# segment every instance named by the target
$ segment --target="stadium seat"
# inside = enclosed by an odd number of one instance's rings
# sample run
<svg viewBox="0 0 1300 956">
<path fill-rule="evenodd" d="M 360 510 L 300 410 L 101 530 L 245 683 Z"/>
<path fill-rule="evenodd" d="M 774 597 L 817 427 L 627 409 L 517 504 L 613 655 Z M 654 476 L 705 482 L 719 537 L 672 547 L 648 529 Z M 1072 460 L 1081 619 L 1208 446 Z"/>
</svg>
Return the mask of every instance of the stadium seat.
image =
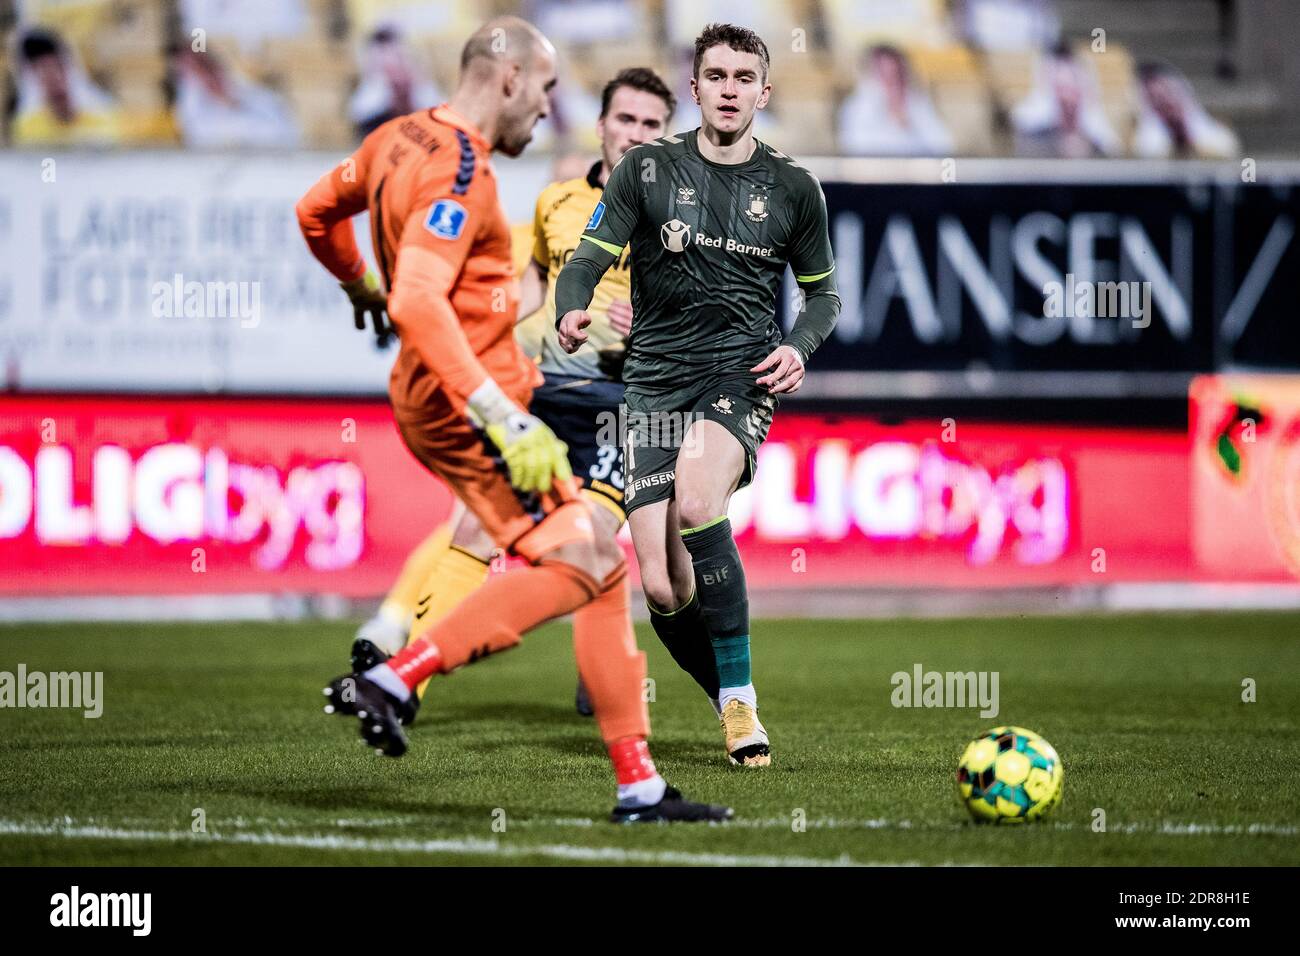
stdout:
<svg viewBox="0 0 1300 956">
<path fill-rule="evenodd" d="M 771 0 L 765 3 L 738 4 L 731 0 L 665 0 L 664 11 L 666 37 L 670 45 L 675 48 L 692 45 L 702 26 L 710 22 L 730 22 L 753 30 L 765 39 L 773 59 L 790 50 L 791 31 L 796 28 L 809 28 L 813 22 L 814 16 L 813 4 L 807 0 Z"/>
<path fill-rule="evenodd" d="M 891 43 L 910 50 L 922 47 L 945 47 L 954 45 L 943 0 L 821 0 L 826 34 L 838 69 L 847 75 L 851 74 L 859 54 L 864 47 L 876 43 Z"/>
<path fill-rule="evenodd" d="M 111 88 L 124 108 L 133 111 L 156 111 L 165 109 L 165 80 L 167 72 L 166 60 L 161 51 L 153 50 L 123 60 L 115 64 L 112 70 Z"/>
<path fill-rule="evenodd" d="M 316 148 L 347 149 L 355 145 L 352 126 L 347 120 L 346 106 L 349 89 L 347 83 L 341 76 L 321 75 L 316 79 L 290 83 L 284 88 L 284 92 L 301 126 L 305 143 Z"/>
<path fill-rule="evenodd" d="M 777 127 L 766 135 L 779 148 L 798 157 L 833 152 L 835 148 L 835 119 L 834 115 L 836 79 L 828 69 L 824 58 L 814 52 L 806 56 L 785 56 L 773 63 L 773 94 L 770 106 Z"/>
<path fill-rule="evenodd" d="M 910 62 L 918 78 L 929 91 L 939 114 L 952 136 L 956 154 L 966 156 L 993 155 L 996 151 L 994 136 L 994 100 L 974 54 L 968 48 L 958 45 L 939 47 L 915 47 L 907 50 Z"/>
<path fill-rule="evenodd" d="M 54 30 L 84 57 L 88 55 L 92 40 L 97 43 L 104 34 L 113 30 L 115 20 L 129 20 L 144 8 L 151 7 L 160 12 L 160 5 L 142 0 L 124 0 L 120 3 L 115 0 L 28 0 L 20 5 L 21 20 L 24 25 L 45 27 Z M 120 10 L 120 19 L 113 15 Z"/>
<path fill-rule="evenodd" d="M 364 37 L 380 25 L 389 24 L 398 26 L 406 36 L 440 38 L 462 44 L 472 31 L 489 15 L 507 10 L 496 8 L 497 4 L 485 4 L 476 0 L 442 0 L 436 4 L 424 0 L 345 0 L 345 7 L 352 37 Z"/>
</svg>

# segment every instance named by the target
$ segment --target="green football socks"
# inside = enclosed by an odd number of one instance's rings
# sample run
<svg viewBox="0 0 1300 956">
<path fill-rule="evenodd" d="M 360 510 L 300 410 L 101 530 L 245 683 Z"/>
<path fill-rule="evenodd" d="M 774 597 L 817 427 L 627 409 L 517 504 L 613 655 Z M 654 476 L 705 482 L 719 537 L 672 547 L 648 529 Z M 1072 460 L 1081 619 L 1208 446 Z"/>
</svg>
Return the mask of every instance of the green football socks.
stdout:
<svg viewBox="0 0 1300 956">
<path fill-rule="evenodd" d="M 657 635 L 677 664 L 695 680 L 711 700 L 717 700 L 720 687 L 718 673 L 708 629 L 704 620 L 697 591 L 682 607 L 670 612 L 663 612 L 649 604 L 650 620 Z"/>
<path fill-rule="evenodd" d="M 701 613 L 710 635 L 720 689 L 748 688 L 751 684 L 749 603 L 744 571 L 728 517 L 723 516 L 696 528 L 681 531 L 684 543 L 692 559 Z"/>
</svg>

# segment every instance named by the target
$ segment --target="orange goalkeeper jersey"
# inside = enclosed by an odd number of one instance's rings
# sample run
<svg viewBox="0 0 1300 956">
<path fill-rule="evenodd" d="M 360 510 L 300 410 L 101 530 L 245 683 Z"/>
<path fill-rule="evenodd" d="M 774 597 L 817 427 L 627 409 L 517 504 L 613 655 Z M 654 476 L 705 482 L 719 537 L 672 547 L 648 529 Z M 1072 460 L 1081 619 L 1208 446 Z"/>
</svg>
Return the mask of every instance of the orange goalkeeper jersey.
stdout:
<svg viewBox="0 0 1300 956">
<path fill-rule="evenodd" d="M 314 255 L 342 282 L 363 276 L 366 267 L 355 242 L 350 217 L 368 209 L 375 258 L 389 296 L 389 314 L 402 344 L 390 378 L 390 395 L 395 407 L 413 409 L 445 404 L 463 412 L 469 395 L 489 376 L 522 404 L 541 377 L 517 344 L 513 333 L 520 294 L 512 265 L 511 232 L 498 198 L 495 174 L 490 163 L 491 146 L 471 123 L 445 105 L 391 120 L 371 133 L 352 156 L 320 179 L 296 206 L 300 224 Z"/>
</svg>

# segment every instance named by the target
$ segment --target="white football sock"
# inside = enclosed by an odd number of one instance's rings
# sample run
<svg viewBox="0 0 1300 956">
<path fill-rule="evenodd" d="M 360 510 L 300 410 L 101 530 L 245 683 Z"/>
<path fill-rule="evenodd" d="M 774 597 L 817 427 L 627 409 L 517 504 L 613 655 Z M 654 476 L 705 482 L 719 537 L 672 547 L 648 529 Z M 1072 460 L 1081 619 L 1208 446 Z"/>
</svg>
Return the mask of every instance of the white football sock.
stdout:
<svg viewBox="0 0 1300 956">
<path fill-rule="evenodd" d="M 399 652 L 405 645 L 410 629 L 409 619 L 405 619 L 401 612 L 385 604 L 381 606 L 376 615 L 366 621 L 357 632 L 357 638 L 368 640 L 384 653 L 391 656 Z"/>
<path fill-rule="evenodd" d="M 364 676 L 385 691 L 403 701 L 407 700 L 411 694 L 410 690 L 390 666 L 385 663 L 376 666 L 365 672 Z"/>
<path fill-rule="evenodd" d="M 657 772 L 653 777 L 630 784 L 619 784 L 617 788 L 618 805 L 622 807 L 641 806 L 651 806 L 660 802 L 664 795 L 666 788 L 666 782 Z"/>
<path fill-rule="evenodd" d="M 397 628 L 405 628 L 409 630 L 412 622 L 412 616 L 411 612 L 386 599 L 379 607 L 376 615 Z"/>
<path fill-rule="evenodd" d="M 756 691 L 752 683 L 740 687 L 724 687 L 720 689 L 719 700 L 720 707 L 724 708 L 731 699 L 738 699 L 757 709 Z"/>
</svg>

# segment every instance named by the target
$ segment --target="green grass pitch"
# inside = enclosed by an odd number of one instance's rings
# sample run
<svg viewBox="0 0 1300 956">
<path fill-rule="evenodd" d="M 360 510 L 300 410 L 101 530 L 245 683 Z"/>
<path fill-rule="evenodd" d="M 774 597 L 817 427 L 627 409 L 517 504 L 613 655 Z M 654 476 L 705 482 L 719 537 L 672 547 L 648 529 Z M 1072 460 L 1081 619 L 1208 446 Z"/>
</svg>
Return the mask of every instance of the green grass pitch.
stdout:
<svg viewBox="0 0 1300 956">
<path fill-rule="evenodd" d="M 792 863 L 1159 865 L 1294 864 L 1300 856 L 1300 615 L 1285 612 L 943 620 L 761 621 L 754 626 L 755 679 L 775 754 L 772 768 L 750 771 L 727 765 L 717 723 L 704 697 L 675 667 L 647 627 L 638 631 L 654 680 L 652 750 L 664 776 L 691 796 L 734 805 L 738 819 L 726 825 L 616 827 L 605 822 L 614 786 L 594 725 L 572 711 L 574 669 L 567 626 L 551 625 L 526 638 L 523 646 L 433 683 L 405 759 L 381 760 L 360 744 L 354 721 L 322 715 L 320 687 L 344 667 L 352 623 L 14 625 L 0 628 L 0 671 L 104 671 L 104 713 L 98 720 L 67 710 L 0 710 L 0 864 L 769 864 Z M 1065 765 L 1064 803 L 1048 822 L 1024 827 L 977 827 L 956 800 L 954 773 L 963 746 L 978 730 L 1002 722 L 1030 727 L 1056 745 Z M 918 663 L 932 671 L 998 670 L 1001 713 L 987 720 L 974 710 L 894 708 L 890 675 Z M 1255 680 L 1257 701 L 1241 700 L 1245 678 Z M 1106 832 L 1094 832 L 1095 808 L 1105 811 Z M 207 832 L 193 832 L 199 810 Z"/>
</svg>

